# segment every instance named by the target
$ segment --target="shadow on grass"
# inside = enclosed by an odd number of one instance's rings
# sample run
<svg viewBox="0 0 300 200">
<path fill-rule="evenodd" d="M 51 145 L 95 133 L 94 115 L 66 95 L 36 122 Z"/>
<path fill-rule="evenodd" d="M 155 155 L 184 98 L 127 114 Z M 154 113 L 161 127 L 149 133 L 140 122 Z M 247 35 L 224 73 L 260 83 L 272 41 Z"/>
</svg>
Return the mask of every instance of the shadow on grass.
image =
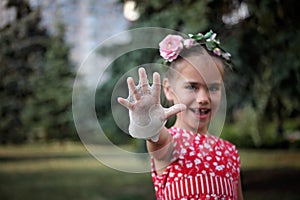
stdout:
<svg viewBox="0 0 300 200">
<path fill-rule="evenodd" d="M 63 170 L 36 172 L 1 173 L 0 174 L 0 199 L 3 200 L 46 200 L 50 199 L 63 200 L 67 199 L 86 200 L 136 200 L 142 199 L 149 200 L 155 199 L 153 186 L 152 185 L 150 174 L 134 174 L 124 173 L 105 168 L 97 170 Z"/>
<path fill-rule="evenodd" d="M 33 200 L 42 199 L 46 200 L 51 199 L 62 200 L 66 199 L 113 200 L 151 200 L 156 198 L 151 180 L 150 174 L 132 174 L 120 172 L 106 168 L 97 170 L 64 170 L 37 172 L 0 173 L 0 199 L 7 200 Z M 288 168 L 289 169 L 247 170 L 242 172 L 243 189 L 245 200 L 300 200 L 299 192 L 300 184 L 300 169 L 296 169 Z"/>
<path fill-rule="evenodd" d="M 266 200 L 270 199 L 275 200 L 299 200 L 300 198 L 299 187 L 300 189 L 300 169 L 290 168 L 284 168 L 280 169 L 258 169 L 246 170 L 241 173 L 242 178 L 243 188 L 244 195 L 246 200 L 250 199 L 251 200 Z"/>
</svg>

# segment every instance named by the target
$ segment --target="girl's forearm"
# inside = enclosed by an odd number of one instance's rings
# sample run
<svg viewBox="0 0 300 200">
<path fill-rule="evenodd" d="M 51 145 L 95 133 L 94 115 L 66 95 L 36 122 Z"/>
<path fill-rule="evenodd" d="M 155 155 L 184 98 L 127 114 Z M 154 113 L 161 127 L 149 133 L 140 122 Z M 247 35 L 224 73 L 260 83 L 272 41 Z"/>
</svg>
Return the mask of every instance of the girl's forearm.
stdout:
<svg viewBox="0 0 300 200">
<path fill-rule="evenodd" d="M 173 149 L 172 138 L 170 134 L 168 132 L 167 128 L 164 127 L 161 131 L 159 138 L 160 139 L 156 142 L 151 141 L 153 140 L 147 140 L 147 147 L 148 151 L 155 160 L 159 161 L 163 161 L 168 162 L 170 161 Z"/>
</svg>

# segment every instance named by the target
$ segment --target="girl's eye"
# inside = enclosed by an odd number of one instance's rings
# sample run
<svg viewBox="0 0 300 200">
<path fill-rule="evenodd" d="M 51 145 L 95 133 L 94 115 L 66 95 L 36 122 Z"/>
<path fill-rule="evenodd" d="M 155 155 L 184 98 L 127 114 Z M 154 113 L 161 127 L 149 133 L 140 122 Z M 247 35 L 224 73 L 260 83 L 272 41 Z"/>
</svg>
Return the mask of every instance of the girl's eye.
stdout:
<svg viewBox="0 0 300 200">
<path fill-rule="evenodd" d="M 212 92 L 216 92 L 220 90 L 220 85 L 218 84 L 212 84 L 214 85 L 210 85 L 208 88 L 209 91 Z"/>
<path fill-rule="evenodd" d="M 190 85 L 186 85 L 185 88 L 189 90 L 196 90 L 197 88 L 197 86 L 192 84 L 188 84 Z"/>
</svg>

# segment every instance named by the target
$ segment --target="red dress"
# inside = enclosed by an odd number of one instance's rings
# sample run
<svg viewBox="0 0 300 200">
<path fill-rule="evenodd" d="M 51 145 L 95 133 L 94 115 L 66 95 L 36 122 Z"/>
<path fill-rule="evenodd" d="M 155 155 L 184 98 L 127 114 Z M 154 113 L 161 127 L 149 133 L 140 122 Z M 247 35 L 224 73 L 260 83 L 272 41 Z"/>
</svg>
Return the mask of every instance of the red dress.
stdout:
<svg viewBox="0 0 300 200">
<path fill-rule="evenodd" d="M 152 158 L 152 177 L 154 184 L 157 200 L 172 200 L 179 199 L 183 200 L 202 199 L 234 200 L 237 199 L 237 195 L 240 172 L 240 165 L 239 156 L 235 146 L 230 143 L 215 136 L 209 135 L 197 134 L 178 128 L 173 127 L 169 129 L 169 133 L 173 136 L 173 142 L 174 146 L 172 163 L 167 167 L 162 175 L 158 175 L 155 170 L 155 163 Z"/>
</svg>

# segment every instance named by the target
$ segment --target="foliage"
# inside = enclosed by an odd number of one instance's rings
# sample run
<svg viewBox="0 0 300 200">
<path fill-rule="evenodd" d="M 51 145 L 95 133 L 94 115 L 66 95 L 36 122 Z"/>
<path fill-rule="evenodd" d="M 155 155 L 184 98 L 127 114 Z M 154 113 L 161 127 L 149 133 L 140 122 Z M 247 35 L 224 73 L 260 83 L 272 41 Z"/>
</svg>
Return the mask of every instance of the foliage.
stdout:
<svg viewBox="0 0 300 200">
<path fill-rule="evenodd" d="M 14 5 L 15 1 L 9 1 L 7 4 L 7 8 L 16 8 L 16 20 L 0 29 L 0 64 L 1 68 L 0 79 L 0 95 L 1 100 L 0 111 L 1 115 L 0 132 L 1 143 L 9 141 L 18 142 L 22 142 L 26 137 L 21 119 L 21 114 L 25 107 L 27 98 L 33 93 L 33 88 L 30 81 L 31 77 L 38 73 L 39 69 L 42 67 L 43 59 L 47 49 L 46 44 L 49 37 L 45 29 L 38 26 L 40 19 L 39 10 L 33 11 L 31 9 L 26 1 L 20 1 Z"/>
<path fill-rule="evenodd" d="M 240 99 L 240 105 L 251 104 L 258 117 L 256 125 L 259 131 L 259 135 L 264 133 L 264 124 L 266 119 L 278 121 L 276 131 L 278 136 L 283 136 L 283 122 L 285 118 L 299 116 L 300 106 L 299 89 L 300 79 L 300 72 L 299 47 L 300 39 L 294 36 L 300 33 L 297 13 L 298 1 L 264 1 L 246 2 L 249 10 L 249 17 L 233 27 L 232 34 L 238 38 L 239 44 L 237 48 L 236 55 L 239 59 L 239 65 L 236 65 L 237 77 L 234 81 L 234 85 L 241 87 L 238 94 L 233 97 Z"/>
<path fill-rule="evenodd" d="M 57 35 L 52 36 L 49 41 L 49 45 L 46 54 L 46 58 L 44 66 L 41 68 L 39 76 L 32 77 L 32 85 L 34 85 L 34 93 L 28 98 L 26 106 L 22 114 L 22 120 L 28 130 L 27 132 L 34 135 L 30 136 L 36 138 L 41 137 L 45 139 L 58 139 L 75 138 L 75 133 L 72 124 L 73 123 L 71 107 L 72 101 L 72 81 L 74 77 L 72 66 L 68 58 L 69 54 L 69 47 L 65 45 L 63 40 L 64 32 L 63 25 L 58 23 L 58 31 Z"/>
<path fill-rule="evenodd" d="M 137 1 L 141 15 L 140 19 L 131 27 L 161 27 L 179 31 L 186 33 L 194 33 L 198 32 L 207 28 L 208 22 L 206 15 L 210 10 L 208 6 L 209 0 L 200 1 L 194 0 L 190 0 L 176 1 L 170 0 L 164 1 L 155 0 L 151 1 Z"/>
<path fill-rule="evenodd" d="M 16 11 L 16 17 L 5 26 L 0 29 L 0 87 L 0 97 L 2 102 L 0 106 L 0 113 L 1 117 L 0 126 L 0 143 L 12 142 L 17 143 L 23 142 L 32 136 L 33 132 L 43 133 L 48 138 L 60 138 L 64 137 L 70 133 L 70 119 L 72 76 L 72 67 L 68 59 L 69 48 L 63 43 L 63 31 L 56 36 L 49 35 L 46 30 L 40 25 L 41 19 L 39 9 L 33 10 L 27 0 L 12 1 L 7 1 L 6 8 L 11 9 Z"/>
<path fill-rule="evenodd" d="M 242 110 L 241 111 L 237 119 L 237 123 L 226 123 L 224 127 L 222 132 L 221 137 L 229 141 L 234 144 L 239 148 L 255 149 L 296 149 L 300 147 L 299 132 L 294 130 L 299 129 L 298 124 L 299 124 L 298 119 L 286 119 L 283 124 L 285 132 L 284 137 L 279 137 L 275 134 L 277 125 L 276 121 L 264 121 L 263 134 L 259 135 L 255 125 L 256 115 L 253 108 L 249 105 Z M 249 113 L 246 112 L 249 111 Z"/>
</svg>

